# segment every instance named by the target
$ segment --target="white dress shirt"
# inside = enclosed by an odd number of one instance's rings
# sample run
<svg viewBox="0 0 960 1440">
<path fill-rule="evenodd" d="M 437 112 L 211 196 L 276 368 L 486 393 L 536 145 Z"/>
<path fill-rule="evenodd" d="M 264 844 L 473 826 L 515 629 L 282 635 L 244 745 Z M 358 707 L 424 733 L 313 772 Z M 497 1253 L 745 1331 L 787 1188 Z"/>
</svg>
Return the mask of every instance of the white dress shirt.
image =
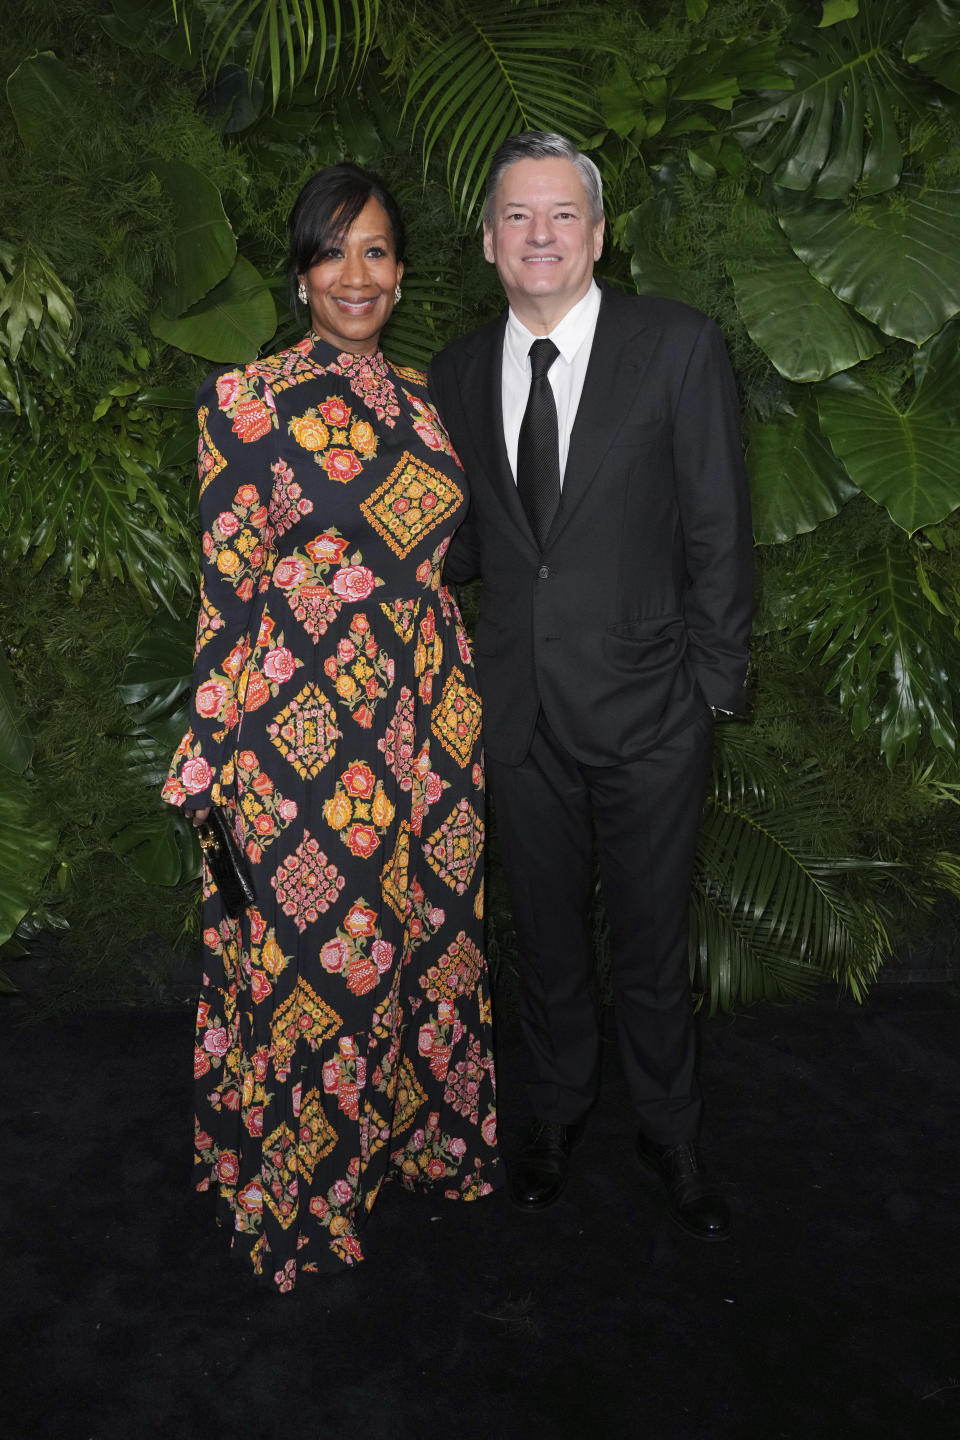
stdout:
<svg viewBox="0 0 960 1440">
<path fill-rule="evenodd" d="M 531 383 L 530 347 L 536 338 L 549 338 L 560 352 L 547 372 L 557 409 L 561 487 L 569 448 L 570 436 L 581 396 L 601 301 L 601 291 L 594 280 L 585 296 L 567 313 L 547 337 L 539 337 L 530 332 L 510 308 L 505 332 L 502 363 L 502 407 L 505 441 L 511 469 L 515 480 L 519 434 Z"/>
</svg>

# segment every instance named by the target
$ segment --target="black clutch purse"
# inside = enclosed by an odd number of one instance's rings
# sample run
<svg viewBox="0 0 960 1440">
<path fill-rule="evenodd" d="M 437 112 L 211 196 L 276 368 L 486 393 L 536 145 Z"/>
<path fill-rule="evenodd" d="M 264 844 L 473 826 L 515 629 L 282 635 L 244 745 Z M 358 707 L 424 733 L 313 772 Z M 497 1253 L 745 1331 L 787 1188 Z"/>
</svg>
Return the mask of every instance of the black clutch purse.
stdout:
<svg viewBox="0 0 960 1440">
<path fill-rule="evenodd" d="M 197 835 L 211 876 L 220 894 L 227 915 L 236 919 L 255 899 L 255 892 L 246 856 L 238 844 L 228 816 L 216 806 L 210 808 L 209 817 L 197 827 Z"/>
</svg>

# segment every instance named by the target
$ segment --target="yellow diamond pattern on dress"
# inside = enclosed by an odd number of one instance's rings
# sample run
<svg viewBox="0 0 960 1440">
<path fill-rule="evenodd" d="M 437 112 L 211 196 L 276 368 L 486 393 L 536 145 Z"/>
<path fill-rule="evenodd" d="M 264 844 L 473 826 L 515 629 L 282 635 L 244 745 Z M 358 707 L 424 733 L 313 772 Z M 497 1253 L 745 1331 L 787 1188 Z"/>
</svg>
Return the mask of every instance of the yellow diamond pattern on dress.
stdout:
<svg viewBox="0 0 960 1440">
<path fill-rule="evenodd" d="M 470 762 L 475 741 L 481 728 L 481 702 L 478 693 L 468 686 L 463 671 L 455 666 L 446 681 L 440 699 L 433 712 L 431 728 L 444 747 L 462 769 Z"/>
<path fill-rule="evenodd" d="M 296 1193 L 291 1182 L 297 1170 L 296 1137 L 288 1124 L 283 1121 L 263 1142 L 264 1165 L 261 1180 L 261 1191 L 264 1201 L 283 1230 L 288 1228 L 296 1218 L 297 1210 Z M 279 1191 L 276 1196 L 269 1177 L 273 1177 Z"/>
<path fill-rule="evenodd" d="M 381 890 L 384 898 L 401 921 L 405 919 L 407 902 L 407 884 L 410 850 L 410 824 L 404 821 L 399 824 L 396 842 L 393 853 L 381 873 Z"/>
<path fill-rule="evenodd" d="M 363 1117 L 361 1121 L 361 1161 L 363 1168 L 367 1165 L 372 1157 L 385 1145 L 386 1141 L 381 1132 L 388 1128 L 385 1120 L 370 1103 L 364 1105 Z"/>
<path fill-rule="evenodd" d="M 380 602 L 381 610 L 393 626 L 397 634 L 404 643 L 409 643 L 414 633 L 419 607 L 419 601 L 398 599 L 391 602 Z"/>
<path fill-rule="evenodd" d="M 483 823 L 466 798 L 462 798 L 439 828 L 430 836 L 423 848 L 428 862 L 440 879 L 458 894 L 462 894 L 467 890 L 483 848 L 484 836 Z"/>
<path fill-rule="evenodd" d="M 420 541 L 453 513 L 463 502 L 463 492 L 448 476 L 419 460 L 405 450 L 400 460 L 386 480 L 360 506 L 361 512 L 394 553 L 401 558 L 406 557 Z"/>
<path fill-rule="evenodd" d="M 336 744 L 342 733 L 336 725 L 333 706 L 316 684 L 309 682 L 275 717 L 267 729 L 273 743 L 303 779 L 316 777 L 335 752 Z"/>
<path fill-rule="evenodd" d="M 214 637 L 219 629 L 223 626 L 224 622 L 218 610 L 211 603 L 204 592 L 201 592 L 201 599 L 196 636 L 196 646 L 197 652 Z"/>
<path fill-rule="evenodd" d="M 312 1182 L 314 1170 L 318 1162 L 333 1150 L 339 1137 L 324 1110 L 320 1091 L 314 1086 L 303 1097 L 299 1120 L 298 1162 L 300 1171 L 305 1175 L 308 1182 Z"/>
<path fill-rule="evenodd" d="M 202 495 L 207 487 L 226 466 L 226 460 L 214 443 L 209 433 L 206 423 L 210 412 L 209 407 L 203 406 L 198 413 L 200 436 L 198 451 L 198 467 L 200 475 L 200 485 L 199 494 Z"/>
<path fill-rule="evenodd" d="M 271 1033 L 275 1070 L 280 1072 L 286 1069 L 293 1057 L 298 1041 L 302 1038 L 314 1050 L 343 1023 L 335 1010 L 324 1002 L 306 980 L 301 977 L 289 997 L 277 1010 L 272 1020 Z"/>
<path fill-rule="evenodd" d="M 412 1126 L 418 1112 L 427 1099 L 427 1094 L 417 1079 L 412 1062 L 405 1056 L 401 1061 L 397 1084 L 394 1115 L 391 1130 L 394 1139 Z"/>
</svg>

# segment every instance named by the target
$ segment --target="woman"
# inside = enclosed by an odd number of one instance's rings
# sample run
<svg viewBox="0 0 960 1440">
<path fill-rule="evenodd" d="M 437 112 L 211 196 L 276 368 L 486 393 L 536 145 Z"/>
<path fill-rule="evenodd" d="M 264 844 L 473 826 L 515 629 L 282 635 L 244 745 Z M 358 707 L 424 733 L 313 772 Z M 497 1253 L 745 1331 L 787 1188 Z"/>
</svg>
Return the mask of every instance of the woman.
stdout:
<svg viewBox="0 0 960 1440">
<path fill-rule="evenodd" d="M 257 900 L 237 921 L 227 918 L 208 873 L 205 878 L 204 976 L 196 1045 L 198 1189 L 218 1191 L 218 1215 L 261 1275 L 286 1292 L 299 1272 L 333 1271 L 364 1258 L 361 1228 L 383 1180 L 396 1176 L 405 1187 L 438 1186 L 451 1198 L 473 1199 L 499 1184 L 488 990 L 482 947 L 483 781 L 478 701 L 461 617 L 442 581 L 443 556 L 467 505 L 463 472 L 428 398 L 424 374 L 384 362 L 379 335 L 400 295 L 404 233 L 396 202 L 375 176 L 340 164 L 311 177 L 292 209 L 288 274 L 300 302 L 309 308 L 312 332 L 288 351 L 208 377 L 198 393 L 203 575 L 191 725 L 174 758 L 163 797 L 202 820 L 212 803 L 228 810 L 251 865 Z"/>
</svg>

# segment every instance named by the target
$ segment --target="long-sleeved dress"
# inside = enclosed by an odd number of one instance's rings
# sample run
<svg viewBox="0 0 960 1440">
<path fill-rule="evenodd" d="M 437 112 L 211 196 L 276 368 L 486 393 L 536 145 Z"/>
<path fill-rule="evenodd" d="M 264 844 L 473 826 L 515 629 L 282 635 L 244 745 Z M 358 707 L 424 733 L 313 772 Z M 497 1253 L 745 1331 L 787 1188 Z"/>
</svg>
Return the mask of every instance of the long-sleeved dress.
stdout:
<svg viewBox="0 0 960 1440">
<path fill-rule="evenodd" d="M 208 874 L 205 878 L 205 971 L 195 1034 L 197 1188 L 218 1193 L 218 1214 L 260 1275 L 287 1291 L 301 1271 L 328 1271 L 363 1259 L 362 1224 L 385 1177 L 471 1200 L 499 1184 L 489 992 L 482 943 L 483 778 L 479 707 L 466 635 L 442 577 L 443 555 L 467 505 L 462 469 L 429 401 L 423 374 L 387 364 L 380 353 L 355 357 L 309 337 L 284 353 L 209 377 L 198 394 L 203 580 L 195 662 L 192 723 L 172 762 L 163 798 L 196 809 L 215 802 L 231 811 L 254 876 L 257 902 L 237 920 L 227 918 Z"/>
</svg>

